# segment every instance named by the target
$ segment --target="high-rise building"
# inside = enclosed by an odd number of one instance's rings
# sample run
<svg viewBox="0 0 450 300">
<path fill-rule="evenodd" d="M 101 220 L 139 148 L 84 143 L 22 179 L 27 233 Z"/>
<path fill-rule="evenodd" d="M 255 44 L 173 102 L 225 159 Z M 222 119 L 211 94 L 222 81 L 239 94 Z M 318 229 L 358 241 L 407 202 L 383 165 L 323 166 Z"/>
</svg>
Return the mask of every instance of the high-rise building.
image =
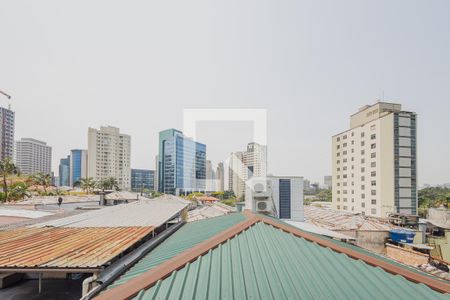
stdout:
<svg viewBox="0 0 450 300">
<path fill-rule="evenodd" d="M 88 133 L 88 177 L 92 177 L 97 180 L 102 180 L 106 178 L 113 177 L 116 179 L 120 188 L 126 190 L 130 188 L 130 181 L 131 169 L 130 165 L 131 147 L 131 138 L 129 135 L 120 133 L 119 128 L 109 126 L 104 128 L 103 126 L 98 130 L 93 128 L 89 128 Z"/>
<path fill-rule="evenodd" d="M 216 190 L 219 192 L 224 192 L 225 188 L 224 183 L 224 164 L 223 162 L 219 162 L 216 171 Z"/>
<path fill-rule="evenodd" d="M 391 213 L 417 214 L 417 141 L 416 127 L 417 117 L 415 113 L 403 111 L 400 104 L 379 102 L 373 105 L 363 107 L 350 117 L 350 129 L 332 137 L 332 187 L 333 208 L 341 211 L 356 212 L 371 216 L 384 217 Z"/>
<path fill-rule="evenodd" d="M 14 152 L 14 136 L 15 128 L 14 130 L 15 124 L 15 114 L 12 110 L 0 107 L 0 136 L 1 140 L 0 147 L 0 159 L 3 160 L 6 158 L 13 158 Z"/>
<path fill-rule="evenodd" d="M 59 186 L 70 186 L 70 156 L 67 156 L 67 158 L 60 159 L 59 170 L 59 175 L 58 179 L 59 183 Z"/>
<path fill-rule="evenodd" d="M 206 175 L 206 145 L 195 141 L 182 135 L 182 132 L 174 129 L 171 129 L 160 132 L 160 140 L 159 171 L 159 184 L 162 192 L 166 193 L 177 194 L 195 191 L 204 191 L 206 187 L 205 183 Z"/>
<path fill-rule="evenodd" d="M 332 187 L 332 176 L 324 176 L 324 187 L 327 189 L 331 189 Z"/>
<path fill-rule="evenodd" d="M 153 191 L 155 187 L 154 184 L 154 170 L 136 169 L 131 169 L 131 190 L 135 192 L 140 192 L 146 189 Z"/>
<path fill-rule="evenodd" d="M 206 160 L 206 190 L 209 191 L 216 191 L 216 175 L 212 165 L 212 163 L 210 160 Z"/>
<path fill-rule="evenodd" d="M 181 131 L 171 128 L 173 129 L 169 129 L 159 132 L 159 155 L 157 156 L 158 162 L 158 164 L 156 168 L 158 175 L 158 190 L 159 192 L 163 192 L 165 188 L 164 187 L 164 151 L 165 141 L 174 137 L 175 136 L 179 135 L 183 135 Z"/>
<path fill-rule="evenodd" d="M 231 154 L 229 165 L 230 170 L 229 173 L 229 189 L 231 189 L 238 198 L 243 196 L 245 192 L 245 182 L 249 179 L 255 176 L 258 177 L 265 177 L 267 174 L 267 147 L 254 142 L 247 144 L 247 150 L 243 152 L 235 152 Z"/>
<path fill-rule="evenodd" d="M 88 152 L 87 150 L 77 149 L 73 149 L 72 151 L 71 149 L 70 162 L 70 186 L 74 186 L 81 178 L 85 178 L 88 177 Z"/>
<path fill-rule="evenodd" d="M 154 181 L 154 190 L 159 190 L 159 155 L 156 155 L 155 158 L 155 164 Z"/>
<path fill-rule="evenodd" d="M 30 138 L 22 138 L 21 140 L 16 142 L 16 159 L 15 157 L 16 165 L 22 174 L 27 175 L 31 175 L 39 173 L 50 174 L 51 172 L 52 148 L 45 143 L 45 142 Z"/>
</svg>

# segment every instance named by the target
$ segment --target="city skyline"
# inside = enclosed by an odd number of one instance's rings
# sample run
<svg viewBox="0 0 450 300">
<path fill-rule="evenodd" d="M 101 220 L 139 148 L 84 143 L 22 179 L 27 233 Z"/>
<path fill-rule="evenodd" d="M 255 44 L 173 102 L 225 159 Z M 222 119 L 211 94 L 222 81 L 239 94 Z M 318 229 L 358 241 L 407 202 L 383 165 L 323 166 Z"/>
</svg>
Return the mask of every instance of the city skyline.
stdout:
<svg viewBox="0 0 450 300">
<path fill-rule="evenodd" d="M 381 1 L 366 6 L 345 1 L 340 4 L 329 2 L 327 10 L 322 3 L 263 3 L 267 5 L 241 4 L 239 12 L 226 4 L 219 10 L 204 4 L 194 5 L 179 2 L 182 13 L 159 14 L 173 10 L 167 3 L 151 4 L 140 3 L 126 10 L 133 18 L 123 14 L 121 7 L 105 2 L 92 3 L 87 11 L 82 5 L 58 4 L 56 11 L 50 2 L 33 3 L 26 7 L 16 1 L 7 1 L 0 17 L 0 31 L 5 42 L 0 51 L 1 74 L 0 89 L 12 95 L 12 110 L 16 112 L 16 138 L 29 137 L 45 141 L 53 147 L 53 172 L 57 171 L 58 162 L 72 148 L 88 148 L 84 130 L 89 127 L 116 126 L 133 137 L 132 168 L 154 169 L 158 132 L 166 128 L 182 128 L 183 108 L 266 108 L 268 113 L 268 171 L 275 174 L 302 175 L 320 183 L 324 175 L 331 174 L 330 136 L 347 128 L 347 116 L 363 105 L 375 103 L 378 99 L 402 104 L 404 109 L 418 112 L 418 130 L 419 184 L 442 184 L 450 181 L 450 161 L 446 156 L 450 148 L 449 142 L 441 136 L 449 129 L 450 93 L 447 87 L 450 77 L 450 39 L 440 31 L 450 25 L 446 13 L 450 7 L 449 2 L 439 2 L 432 6 L 415 1 L 406 7 L 400 3 Z M 227 136 L 227 143 L 221 143 L 208 128 L 201 129 L 197 138 L 209 146 L 209 158 L 215 165 L 222 158 L 252 141 L 248 123 L 229 126 L 222 134 Z M 283 159 L 287 148 L 296 159 Z M 2 97 L 0 106 L 7 107 L 9 101 Z M 109 15 L 101 14 L 105 6 L 109 7 Z M 274 165 L 272 157 L 282 157 Z M 99 25 L 98 14 L 105 18 Z M 271 22 L 265 22 L 270 10 Z M 80 15 L 84 21 L 82 25 L 78 22 Z M 219 128 L 207 122 L 207 127 Z M 225 20 L 233 20 L 233 27 Z"/>
</svg>

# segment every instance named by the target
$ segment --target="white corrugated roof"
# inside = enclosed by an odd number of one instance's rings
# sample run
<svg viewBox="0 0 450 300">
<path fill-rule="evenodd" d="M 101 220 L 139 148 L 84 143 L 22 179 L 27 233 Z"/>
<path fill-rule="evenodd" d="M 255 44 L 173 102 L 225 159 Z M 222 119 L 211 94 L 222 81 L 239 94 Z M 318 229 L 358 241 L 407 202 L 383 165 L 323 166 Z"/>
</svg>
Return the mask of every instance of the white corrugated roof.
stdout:
<svg viewBox="0 0 450 300">
<path fill-rule="evenodd" d="M 304 231 L 305 231 L 334 238 L 342 240 L 355 240 L 355 238 L 353 237 L 342 234 L 311 224 L 304 222 L 293 221 L 287 220 L 282 220 L 285 222 L 291 225 Z"/>
<path fill-rule="evenodd" d="M 182 210 L 188 206 L 189 202 L 181 198 L 169 195 L 164 195 L 155 199 L 151 199 L 143 201 L 138 201 L 128 204 L 124 204 L 113 206 L 108 206 L 98 210 L 90 211 L 84 213 L 42 223 L 33 225 L 32 227 L 120 227 L 143 226 L 151 226 L 158 227 L 170 220 Z"/>
<path fill-rule="evenodd" d="M 46 216 L 53 215 L 53 213 L 49 212 L 40 211 L 23 209 L 5 208 L 0 208 L 0 216 L 17 217 L 28 218 L 33 219 L 40 218 Z"/>
</svg>

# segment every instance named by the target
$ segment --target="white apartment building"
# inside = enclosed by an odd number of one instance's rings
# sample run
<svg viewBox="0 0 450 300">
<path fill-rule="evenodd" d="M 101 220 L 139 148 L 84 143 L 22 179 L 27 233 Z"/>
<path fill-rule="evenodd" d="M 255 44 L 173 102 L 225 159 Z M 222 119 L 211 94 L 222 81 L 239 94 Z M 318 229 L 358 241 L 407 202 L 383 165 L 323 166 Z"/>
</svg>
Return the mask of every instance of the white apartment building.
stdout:
<svg viewBox="0 0 450 300">
<path fill-rule="evenodd" d="M 229 164 L 228 188 L 233 191 L 238 198 L 245 194 L 245 182 L 252 177 L 265 177 L 267 174 L 267 146 L 252 142 L 247 145 L 247 150 L 242 152 L 235 152 L 231 154 Z"/>
<path fill-rule="evenodd" d="M 417 144 L 416 139 L 417 117 L 415 113 L 403 111 L 400 104 L 380 102 L 373 105 L 363 107 L 350 117 L 350 129 L 332 137 L 332 204 L 334 209 L 378 217 L 386 217 L 391 213 L 417 214 Z"/>
<path fill-rule="evenodd" d="M 16 141 L 15 159 L 15 163 L 18 168 L 22 174 L 27 175 L 31 175 L 39 173 L 47 174 L 51 174 L 52 148 L 45 143 L 45 142 L 30 138 L 23 138 L 19 141 Z"/>
<path fill-rule="evenodd" d="M 130 164 L 131 148 L 131 137 L 128 135 L 120 133 L 119 128 L 109 126 L 105 127 L 102 126 L 99 130 L 92 128 L 88 128 L 88 177 L 92 177 L 97 180 L 101 180 L 110 177 L 114 177 L 118 182 L 120 188 L 126 190 L 130 189 L 131 185 L 131 168 Z"/>
</svg>

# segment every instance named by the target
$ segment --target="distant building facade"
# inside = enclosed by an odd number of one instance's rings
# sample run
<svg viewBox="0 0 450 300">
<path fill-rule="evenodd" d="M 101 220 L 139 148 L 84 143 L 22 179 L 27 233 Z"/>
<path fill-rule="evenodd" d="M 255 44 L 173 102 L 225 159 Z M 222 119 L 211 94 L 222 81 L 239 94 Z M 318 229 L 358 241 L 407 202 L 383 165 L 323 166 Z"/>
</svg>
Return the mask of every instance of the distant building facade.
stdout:
<svg viewBox="0 0 450 300">
<path fill-rule="evenodd" d="M 59 186 L 70 186 L 70 156 L 69 156 L 66 158 L 60 159 L 59 170 L 59 174 L 58 178 Z"/>
<path fill-rule="evenodd" d="M 224 164 L 223 162 L 219 162 L 216 169 L 216 186 L 217 184 L 216 190 L 219 192 L 224 192 L 225 190 L 225 185 L 224 180 L 225 176 L 224 169 Z"/>
<path fill-rule="evenodd" d="M 153 191 L 155 189 L 154 180 L 154 170 L 136 169 L 131 169 L 131 190 L 135 192 L 140 192 L 144 190 L 145 189 Z"/>
<path fill-rule="evenodd" d="M 88 177 L 88 152 L 87 150 L 77 149 L 73 149 L 72 151 L 71 149 L 70 162 L 70 186 L 74 186 L 77 182 L 79 182 L 81 178 L 85 178 Z"/>
<path fill-rule="evenodd" d="M 102 180 L 109 177 L 115 177 L 120 188 L 127 191 L 131 186 L 131 179 L 130 181 L 131 169 L 130 165 L 131 157 L 131 137 L 126 134 L 120 133 L 119 128 L 109 126 L 104 128 L 103 125 L 100 129 L 88 128 L 88 177 L 92 177 L 97 180 Z"/>
<path fill-rule="evenodd" d="M 204 191 L 206 187 L 206 145 L 192 140 L 192 139 L 183 136 L 182 132 L 174 129 L 169 129 L 160 133 L 160 141 L 159 170 L 159 183 L 160 187 L 164 193 L 177 194 L 195 191 Z"/>
<path fill-rule="evenodd" d="M 41 173 L 51 175 L 52 148 L 45 143 L 45 142 L 30 138 L 23 138 L 16 142 L 16 165 L 19 169 L 22 174 L 27 175 L 31 175 Z"/>
<path fill-rule="evenodd" d="M 169 129 L 159 132 L 159 153 L 157 157 L 158 162 L 156 167 L 156 171 L 158 174 L 158 191 L 160 192 L 164 192 L 165 188 L 164 181 L 164 159 L 165 143 L 168 139 L 172 139 L 174 137 L 178 135 L 182 135 L 184 134 L 180 131 L 172 128 L 173 129 Z"/>
<path fill-rule="evenodd" d="M 267 146 L 252 142 L 247 145 L 247 150 L 242 152 L 235 152 L 230 155 L 229 169 L 230 167 L 228 182 L 229 189 L 233 191 L 237 198 L 244 196 L 245 190 L 245 182 L 249 179 L 255 176 L 258 177 L 263 177 L 267 175 Z"/>
<path fill-rule="evenodd" d="M 246 182 L 245 207 L 249 210 L 254 212 L 271 215 L 278 218 L 299 221 L 304 221 L 304 214 L 303 205 L 304 195 L 303 178 L 294 176 L 268 176 L 266 177 L 253 177 Z"/>
<path fill-rule="evenodd" d="M 324 176 L 324 187 L 327 189 L 331 189 L 332 187 L 332 176 Z"/>
<path fill-rule="evenodd" d="M 417 115 L 413 112 L 402 111 L 401 104 L 379 102 L 373 105 L 364 107 L 350 117 L 350 129 L 332 137 L 332 162 L 333 208 L 338 210 L 365 214 L 370 216 L 385 217 L 390 213 L 417 214 Z"/>
<path fill-rule="evenodd" d="M 215 171 L 213 168 L 212 162 L 210 160 L 206 160 L 206 191 L 216 191 L 216 176 Z"/>
<path fill-rule="evenodd" d="M 13 159 L 14 151 L 14 144 L 15 122 L 15 114 L 12 110 L 0 107 L 0 136 L 1 140 L 0 147 L 0 159 L 3 160 L 7 158 Z"/>
</svg>

